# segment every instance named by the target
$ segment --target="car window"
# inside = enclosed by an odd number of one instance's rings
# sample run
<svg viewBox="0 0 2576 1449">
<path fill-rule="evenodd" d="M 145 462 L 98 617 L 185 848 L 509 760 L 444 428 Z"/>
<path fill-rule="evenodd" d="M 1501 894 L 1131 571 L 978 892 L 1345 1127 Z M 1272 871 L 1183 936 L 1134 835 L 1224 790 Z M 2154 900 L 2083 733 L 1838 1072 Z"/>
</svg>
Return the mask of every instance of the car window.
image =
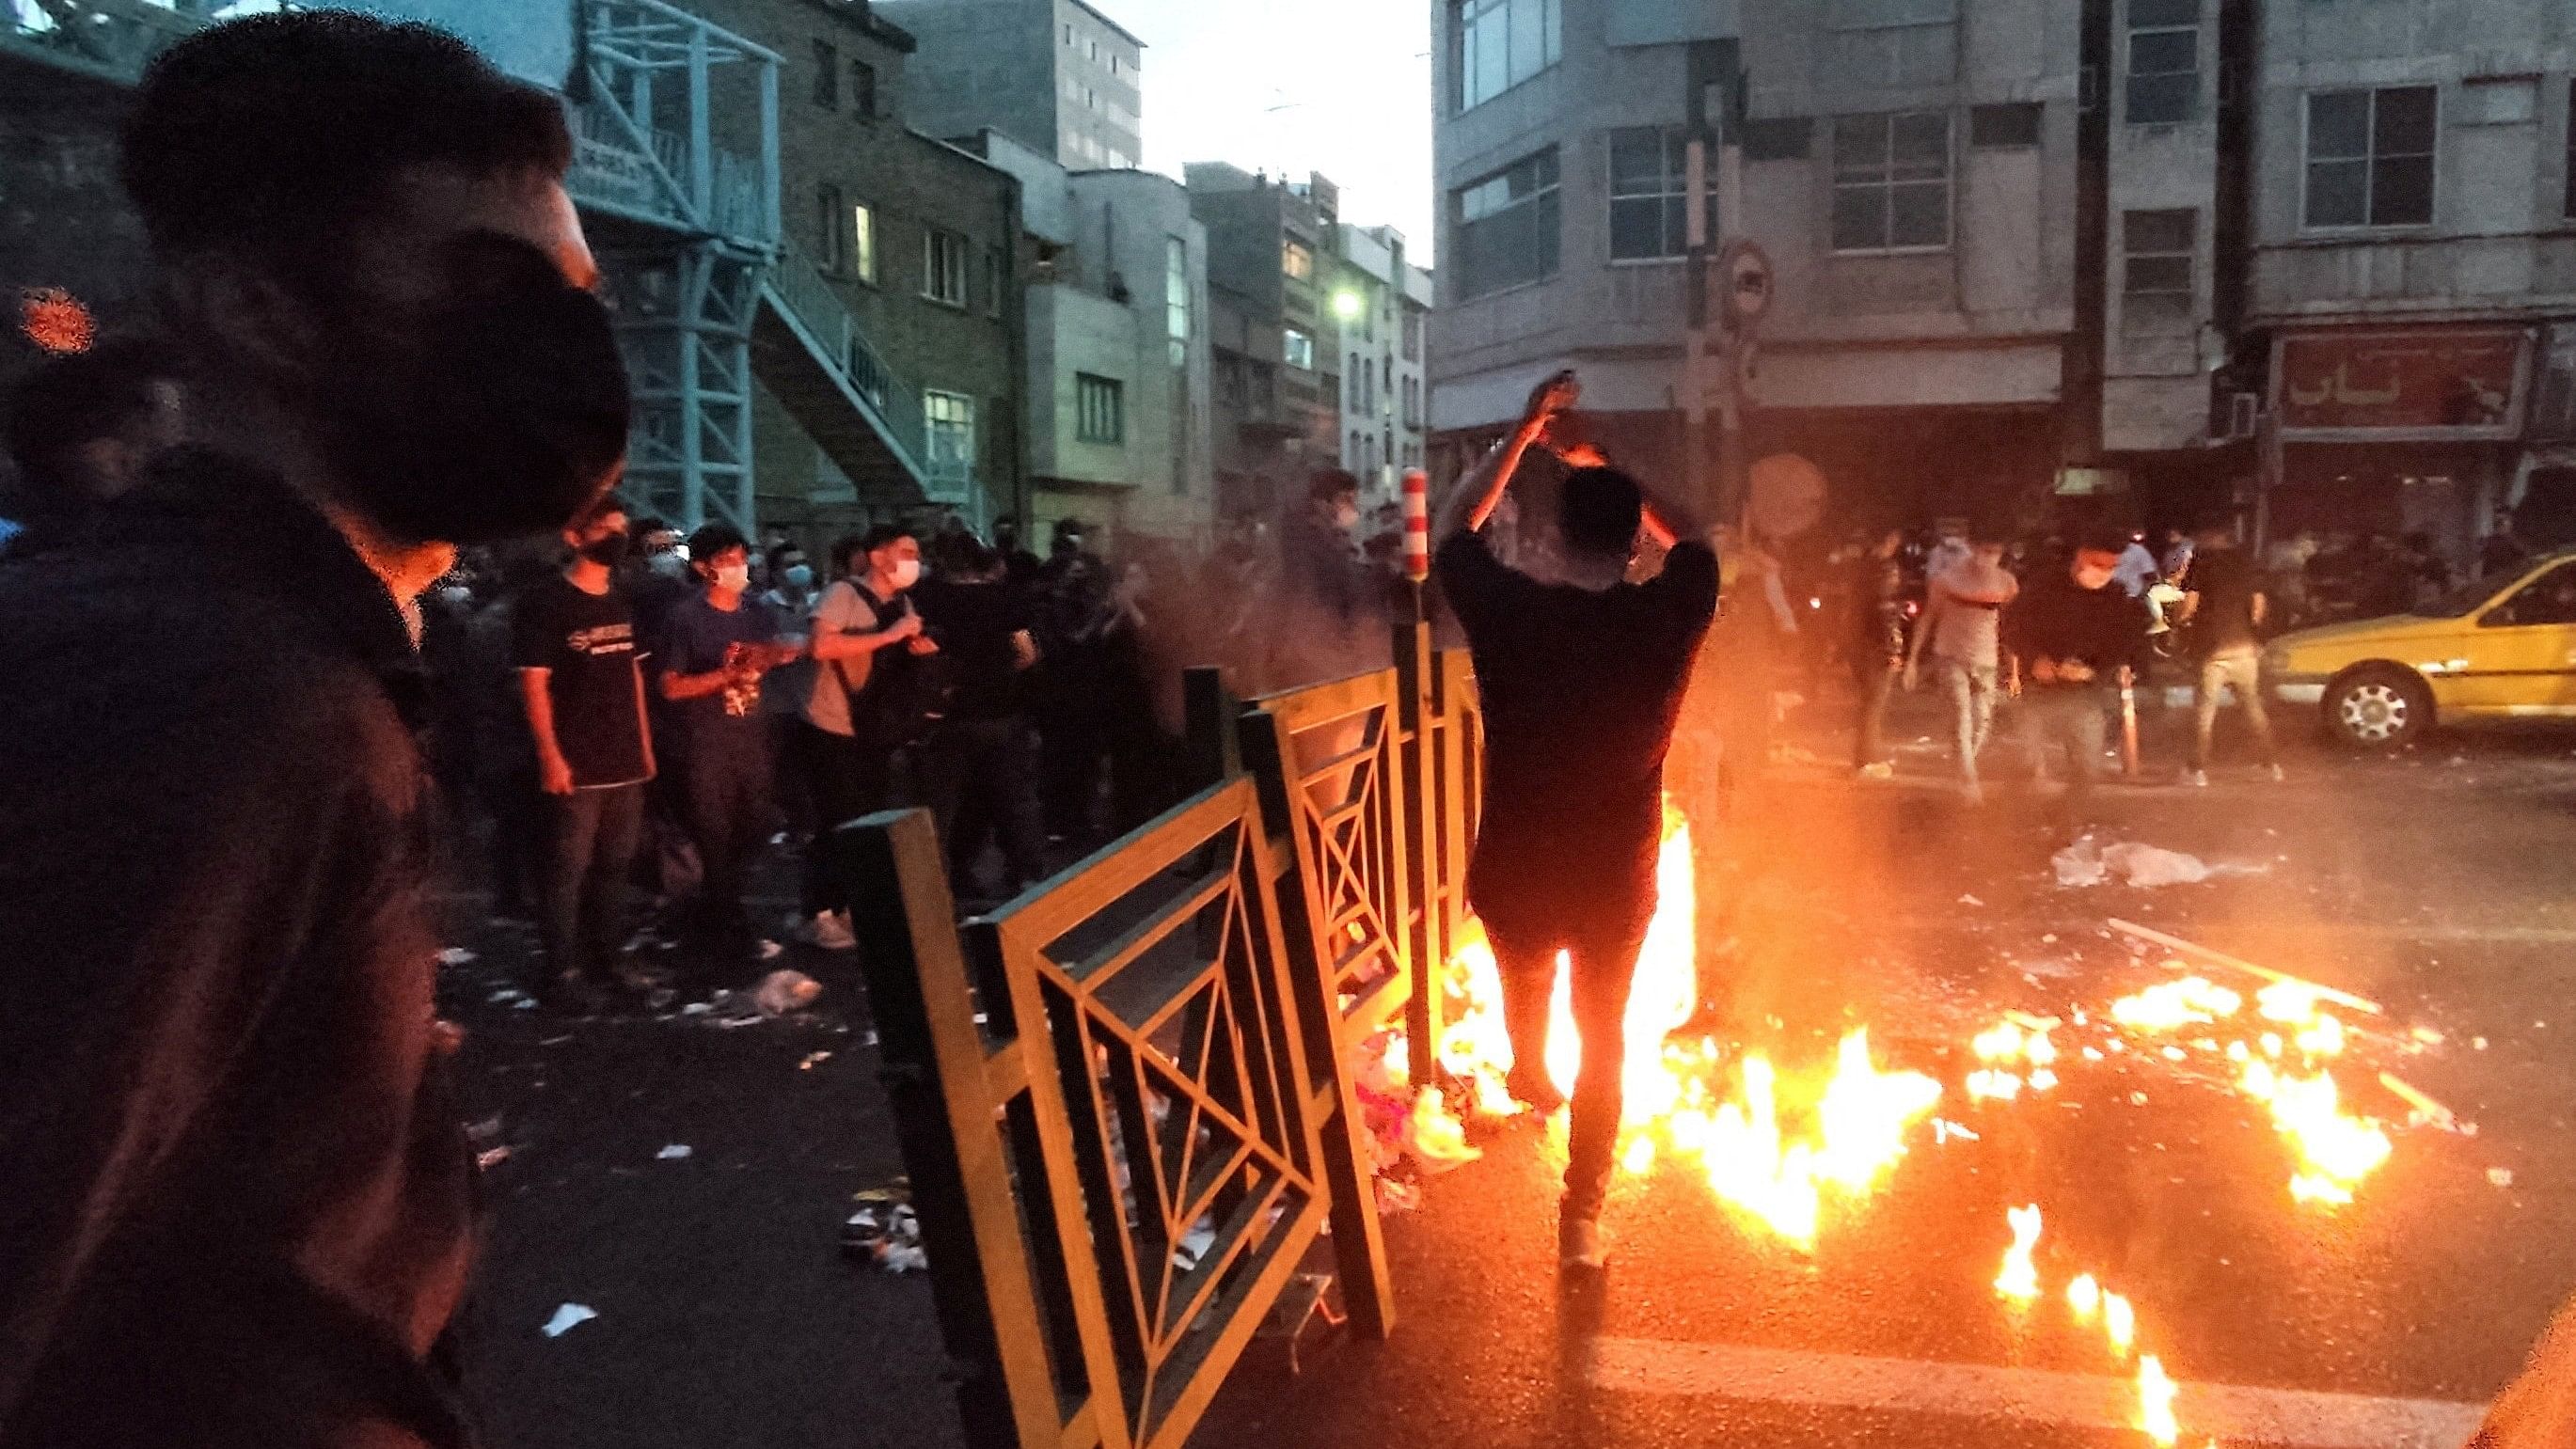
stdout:
<svg viewBox="0 0 2576 1449">
<path fill-rule="evenodd" d="M 2537 578 L 2486 614 L 2480 622 L 2487 627 L 2508 627 L 2576 624 L 2576 561 L 2563 563 Z"/>
<path fill-rule="evenodd" d="M 2429 602 L 2414 606 L 2408 612 L 2416 617 L 2429 618 L 2462 618 L 2476 611 L 2496 595 L 2499 585 L 2493 577 L 2472 582 L 2448 592 Z"/>
</svg>

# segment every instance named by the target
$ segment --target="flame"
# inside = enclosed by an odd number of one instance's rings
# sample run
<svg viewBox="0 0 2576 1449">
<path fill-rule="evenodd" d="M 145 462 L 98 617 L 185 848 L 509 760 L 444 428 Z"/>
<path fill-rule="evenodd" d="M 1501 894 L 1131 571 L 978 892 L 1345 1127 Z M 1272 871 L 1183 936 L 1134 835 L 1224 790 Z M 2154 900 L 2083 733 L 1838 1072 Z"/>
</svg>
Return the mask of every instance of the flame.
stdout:
<svg viewBox="0 0 2576 1449">
<path fill-rule="evenodd" d="M 2138 1382 L 2140 1405 L 2135 1425 L 2158 1444 L 2169 1448 L 2177 1442 L 2181 1430 L 2173 1411 L 2177 1388 L 2156 1355 L 2145 1355 L 2139 1361 Z"/>
<path fill-rule="evenodd" d="M 2106 1338 L 2116 1356 L 2126 1358 L 2133 1349 L 2135 1340 L 2135 1313 L 2130 1301 L 2123 1295 L 2106 1291 L 2102 1296 L 2103 1321 Z"/>
<path fill-rule="evenodd" d="M 2066 1298 L 2075 1321 L 2080 1324 L 2090 1324 L 2098 1314 L 2101 1306 L 2101 1291 L 2097 1281 L 2091 1273 L 2084 1273 L 2070 1281 L 2066 1290 Z"/>
<path fill-rule="evenodd" d="M 2269 1108 L 2275 1127 L 2291 1145 L 2299 1164 L 2290 1186 L 2294 1200 L 2338 1206 L 2352 1202 L 2352 1188 L 2386 1161 L 2394 1148 L 2378 1121 L 2348 1114 L 2341 1110 L 2339 1088 L 2329 1072 L 2300 1076 L 2282 1074 L 2267 1062 L 2248 1062 L 2239 1078 L 2240 1089 Z"/>
<path fill-rule="evenodd" d="M 2014 1239 L 2007 1249 L 1994 1287 L 1998 1295 L 2017 1304 L 2028 1304 L 2040 1295 L 2040 1283 L 2032 1255 L 2043 1228 L 2041 1209 L 2035 1204 L 2008 1209 L 2007 1220 Z"/>
<path fill-rule="evenodd" d="M 2186 1025 L 2206 1024 L 2235 1016 L 2243 1006 L 2242 995 L 2196 975 L 2152 986 L 2114 1002 L 2109 1013 L 2118 1025 L 2148 1032 L 2176 1030 Z"/>
</svg>

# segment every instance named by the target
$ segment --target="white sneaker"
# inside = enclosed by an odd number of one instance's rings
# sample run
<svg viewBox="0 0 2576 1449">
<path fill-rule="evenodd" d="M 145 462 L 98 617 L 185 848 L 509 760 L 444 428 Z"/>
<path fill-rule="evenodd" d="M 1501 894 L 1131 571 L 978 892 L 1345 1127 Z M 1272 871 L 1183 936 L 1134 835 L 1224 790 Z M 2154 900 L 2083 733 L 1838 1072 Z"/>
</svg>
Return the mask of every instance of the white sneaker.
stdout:
<svg viewBox="0 0 2576 1449">
<path fill-rule="evenodd" d="M 2286 783 L 2287 777 L 2282 766 L 2275 764 L 2268 768 L 2268 779 L 2275 784 Z"/>
<path fill-rule="evenodd" d="M 2185 771 L 2182 777 L 2182 783 L 2188 786 L 2198 788 L 2207 786 L 2209 782 L 2205 770 L 2191 769 Z"/>
<path fill-rule="evenodd" d="M 1872 781 L 1885 781 L 1894 779 L 1894 768 L 1891 762 L 1872 762 L 1859 768 L 1856 774 L 1860 778 Z"/>
<path fill-rule="evenodd" d="M 818 948 L 833 951 L 846 951 L 855 949 L 855 940 L 847 915 L 837 911 L 824 911 L 816 915 L 805 925 L 803 933 L 806 942 Z"/>
<path fill-rule="evenodd" d="M 1566 1269 L 1598 1271 L 1607 1265 L 1607 1245 L 1598 1218 L 1564 1218 L 1560 1224 L 1560 1264 Z"/>
</svg>

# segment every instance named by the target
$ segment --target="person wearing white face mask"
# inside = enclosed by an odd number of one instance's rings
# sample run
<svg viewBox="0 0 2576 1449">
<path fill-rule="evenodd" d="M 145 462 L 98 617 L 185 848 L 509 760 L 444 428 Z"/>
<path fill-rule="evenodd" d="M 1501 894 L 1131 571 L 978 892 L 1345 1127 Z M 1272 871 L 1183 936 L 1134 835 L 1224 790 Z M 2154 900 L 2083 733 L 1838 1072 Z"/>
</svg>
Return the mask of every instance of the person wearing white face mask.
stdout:
<svg viewBox="0 0 2576 1449">
<path fill-rule="evenodd" d="M 890 524 L 835 544 L 831 563 L 839 576 L 815 607 L 810 650 L 817 667 L 795 739 L 815 818 L 815 841 L 807 853 L 802 894 L 807 940 L 830 950 L 852 947 L 845 891 L 831 869 L 829 839 L 836 827 L 891 804 L 897 754 L 914 743 L 926 722 L 907 700 L 905 661 L 937 653 L 907 595 L 922 577 L 921 547 L 912 529 Z"/>
<path fill-rule="evenodd" d="M 658 657 L 660 696 L 667 702 L 683 821 L 701 859 L 704 883 L 682 921 L 700 987 L 738 984 L 739 967 L 778 952 L 752 930 L 742 904 L 744 867 L 766 833 L 770 809 L 768 739 L 760 705 L 762 676 L 802 651 L 781 640 L 777 616 L 759 599 L 749 597 L 748 543 L 730 526 L 710 523 L 692 536 L 689 553 L 705 587 L 671 613 Z"/>
</svg>

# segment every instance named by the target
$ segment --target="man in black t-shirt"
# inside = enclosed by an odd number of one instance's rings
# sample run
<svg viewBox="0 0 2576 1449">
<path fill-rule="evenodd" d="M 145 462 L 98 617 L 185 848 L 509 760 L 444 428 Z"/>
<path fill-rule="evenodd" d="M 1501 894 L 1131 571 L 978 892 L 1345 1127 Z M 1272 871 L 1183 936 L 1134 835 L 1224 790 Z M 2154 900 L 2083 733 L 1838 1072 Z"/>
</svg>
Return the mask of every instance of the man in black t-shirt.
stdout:
<svg viewBox="0 0 2576 1449">
<path fill-rule="evenodd" d="M 936 802 L 947 846 L 951 877 L 970 899 L 987 836 L 998 836 L 1009 873 L 1005 898 L 1045 876 L 1045 838 L 1033 762 L 1034 744 L 1025 707 L 1025 675 L 1039 661 L 1030 602 L 1008 582 L 1001 553 L 970 541 L 958 550 L 959 571 L 922 601 L 926 633 L 938 643 L 948 686 L 943 715 L 929 749 Z"/>
<path fill-rule="evenodd" d="M 1608 467 L 1577 468 L 1564 482 L 1558 520 L 1564 578 L 1546 583 L 1503 564 L 1478 532 L 1499 503 L 1522 456 L 1580 396 L 1572 373 L 1557 373 L 1535 388 L 1517 430 L 1455 488 L 1436 523 L 1440 586 L 1470 638 L 1488 740 L 1483 811 L 1467 887 L 1497 956 L 1515 1062 L 1507 1082 L 1515 1098 L 1545 1113 L 1560 1101 L 1543 1068 L 1556 954 L 1569 954 L 1573 1012 L 1584 1050 L 1573 1100 L 1559 1251 L 1566 1266 L 1596 1268 L 1603 1260 L 1599 1226 L 1620 1120 L 1625 1011 L 1638 951 L 1655 904 L 1655 870 L 1662 829 L 1662 770 L 1693 661 L 1718 606 L 1717 555 L 1697 531 L 1677 542 L 1674 509 L 1647 506 L 1636 481 Z M 1641 527 L 1669 548 L 1661 574 L 1641 585 L 1625 582 Z"/>
<path fill-rule="evenodd" d="M 2020 595 L 2002 619 L 2003 643 L 2013 656 L 2012 689 L 2020 695 L 2023 736 L 2037 774 L 2044 777 L 2050 748 L 2063 745 L 2070 763 L 2070 801 L 2079 809 L 2087 800 L 2101 770 L 2106 739 L 2109 686 L 2129 681 L 2144 659 L 2150 617 L 2145 603 L 2116 584 L 2126 541 L 2101 536 L 2081 543 L 2066 569 L 2047 573 Z"/>
<path fill-rule="evenodd" d="M 2203 530 L 2194 551 L 2181 616 L 2201 657 L 2193 756 L 2185 780 L 2192 785 L 2205 785 L 2221 691 L 2232 689 L 2255 736 L 2259 758 L 2267 774 L 2277 782 L 2283 777 L 2260 683 L 2260 632 L 2268 613 L 2268 602 L 2252 558 L 2236 545 L 2232 531 L 2223 527 Z"/>
<path fill-rule="evenodd" d="M 553 1003 L 594 1007 L 599 988 L 613 981 L 612 967 L 624 940 L 627 879 L 640 840 L 645 784 L 655 772 L 640 669 L 642 658 L 630 604 L 613 579 L 627 545 L 626 519 L 612 501 L 563 532 L 575 555 L 563 573 L 532 588 L 515 606 L 513 651 L 545 801 L 539 915 L 548 972 L 535 994 Z"/>
</svg>

